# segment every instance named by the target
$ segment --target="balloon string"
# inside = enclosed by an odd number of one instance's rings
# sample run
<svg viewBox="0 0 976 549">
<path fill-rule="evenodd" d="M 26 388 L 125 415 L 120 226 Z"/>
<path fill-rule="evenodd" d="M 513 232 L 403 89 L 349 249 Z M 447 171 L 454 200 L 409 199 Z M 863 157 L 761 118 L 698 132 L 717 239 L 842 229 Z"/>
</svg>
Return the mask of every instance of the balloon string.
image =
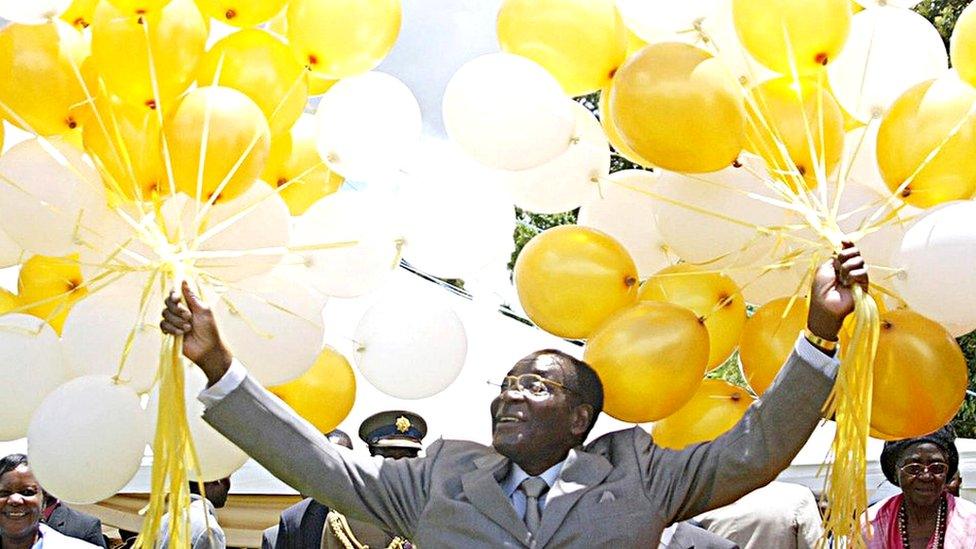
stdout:
<svg viewBox="0 0 976 549">
<path fill-rule="evenodd" d="M 152 272 L 149 279 L 143 289 L 140 299 L 136 322 L 128 332 L 124 343 L 117 370 L 113 378 L 116 383 L 121 382 L 124 369 L 132 350 L 137 332 L 146 329 L 157 329 L 154 324 L 147 324 L 145 320 L 151 301 L 153 287 L 162 270 L 158 268 Z M 159 375 L 157 367 L 156 379 L 158 379 Z"/>
</svg>

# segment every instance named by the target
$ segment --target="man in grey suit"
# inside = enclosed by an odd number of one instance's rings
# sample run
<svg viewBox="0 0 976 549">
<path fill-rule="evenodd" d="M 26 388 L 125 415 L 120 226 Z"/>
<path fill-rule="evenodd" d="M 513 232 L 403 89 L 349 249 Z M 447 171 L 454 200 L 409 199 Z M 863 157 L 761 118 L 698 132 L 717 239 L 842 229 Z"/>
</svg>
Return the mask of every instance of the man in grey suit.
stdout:
<svg viewBox="0 0 976 549">
<path fill-rule="evenodd" d="M 611 433 L 581 446 L 602 408 L 603 392 L 598 376 L 583 362 L 557 351 L 539 351 L 519 361 L 509 372 L 491 406 L 493 433 L 492 448 L 466 441 L 440 440 L 429 447 L 425 457 L 398 460 L 367 458 L 327 442 L 324 436 L 251 378 L 223 344 L 210 309 L 183 284 L 185 307 L 174 293 L 167 300 L 160 325 L 165 333 L 183 337 L 183 354 L 202 368 L 210 384 L 199 397 L 206 407 L 204 419 L 286 483 L 349 516 L 404 534 L 421 547 L 655 547 L 666 526 L 731 502 L 770 481 L 787 466 L 815 428 L 836 376 L 835 343 L 844 319 L 854 308 L 852 284 L 868 287 L 867 270 L 858 250 L 848 242 L 836 259 L 821 266 L 814 277 L 807 327 L 775 383 L 730 431 L 715 440 L 676 451 L 660 448 L 640 427 Z"/>
</svg>

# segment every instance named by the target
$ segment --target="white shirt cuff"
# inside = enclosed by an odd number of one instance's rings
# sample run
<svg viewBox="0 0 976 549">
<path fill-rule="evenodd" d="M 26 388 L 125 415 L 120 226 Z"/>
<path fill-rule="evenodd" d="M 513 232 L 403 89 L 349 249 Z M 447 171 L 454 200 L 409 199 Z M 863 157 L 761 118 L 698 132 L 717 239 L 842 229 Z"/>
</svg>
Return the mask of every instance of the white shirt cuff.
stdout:
<svg viewBox="0 0 976 549">
<path fill-rule="evenodd" d="M 218 403 L 240 385 L 247 376 L 247 372 L 243 365 L 235 358 L 227 371 L 218 381 L 211 386 L 203 390 L 198 396 L 198 400 L 204 404 L 205 408 L 210 408 Z"/>
<path fill-rule="evenodd" d="M 798 337 L 795 347 L 795 352 L 808 363 L 831 379 L 835 379 L 839 368 L 839 360 L 834 356 L 829 356 L 809 342 L 802 333 Z"/>
</svg>

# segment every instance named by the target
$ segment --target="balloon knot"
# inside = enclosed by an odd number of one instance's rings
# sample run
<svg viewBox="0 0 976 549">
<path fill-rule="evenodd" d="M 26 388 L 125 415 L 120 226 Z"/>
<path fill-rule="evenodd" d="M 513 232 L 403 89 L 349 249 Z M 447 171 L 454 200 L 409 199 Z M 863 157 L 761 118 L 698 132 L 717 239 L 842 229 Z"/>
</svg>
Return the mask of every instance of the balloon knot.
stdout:
<svg viewBox="0 0 976 549">
<path fill-rule="evenodd" d="M 145 102 L 145 104 L 149 109 L 154 110 L 156 109 L 156 103 L 155 99 L 150 99 Z"/>
<path fill-rule="evenodd" d="M 822 52 L 822 53 L 817 54 L 815 57 L 816 62 L 821 65 L 825 66 L 829 63 L 829 58 L 827 54 Z"/>
<path fill-rule="evenodd" d="M 276 182 L 276 186 L 278 187 L 282 187 L 284 185 L 288 182 L 288 178 L 279 178 Z"/>
<path fill-rule="evenodd" d="M 799 175 L 804 176 L 806 175 L 806 168 L 803 166 L 797 166 L 797 170 L 799 174 Z"/>
<path fill-rule="evenodd" d="M 309 54 L 307 58 L 310 66 L 313 66 L 318 64 L 318 60 L 317 56 L 313 54 Z"/>
<path fill-rule="evenodd" d="M 66 121 L 67 122 L 67 126 L 71 129 L 75 129 L 77 127 L 77 123 L 73 118 L 69 117 Z"/>
<path fill-rule="evenodd" d="M 880 326 L 882 330 L 889 330 L 894 327 L 893 326 L 893 325 L 889 320 L 885 320 L 881 322 L 881 326 Z"/>
<path fill-rule="evenodd" d="M 627 276 L 625 279 L 625 286 L 630 287 L 634 285 L 638 282 L 637 278 L 633 276 Z"/>
<path fill-rule="evenodd" d="M 737 157 L 734 161 L 733 159 L 732 166 L 735 168 L 740 168 L 743 166 L 741 162 L 740 162 Z"/>
<path fill-rule="evenodd" d="M 619 67 L 615 67 L 609 71 L 608 75 L 610 79 L 613 79 Z"/>
<path fill-rule="evenodd" d="M 78 17 L 72 22 L 75 27 L 86 28 L 90 25 L 89 24 L 84 18 L 80 17 Z"/>
<path fill-rule="evenodd" d="M 229 20 L 234 18 L 237 16 L 236 11 L 232 9 L 228 9 L 225 14 L 225 18 Z"/>
<path fill-rule="evenodd" d="M 739 392 L 733 392 L 730 397 L 732 401 L 738 401 L 742 398 Z"/>
<path fill-rule="evenodd" d="M 137 17 L 137 22 L 139 25 L 143 25 L 144 23 L 144 19 L 140 13 L 145 13 L 140 10 L 135 13 L 140 14 L 138 18 Z"/>
<path fill-rule="evenodd" d="M 905 198 L 909 197 L 912 193 L 911 187 L 907 186 L 902 190 L 901 195 L 904 199 Z"/>
</svg>

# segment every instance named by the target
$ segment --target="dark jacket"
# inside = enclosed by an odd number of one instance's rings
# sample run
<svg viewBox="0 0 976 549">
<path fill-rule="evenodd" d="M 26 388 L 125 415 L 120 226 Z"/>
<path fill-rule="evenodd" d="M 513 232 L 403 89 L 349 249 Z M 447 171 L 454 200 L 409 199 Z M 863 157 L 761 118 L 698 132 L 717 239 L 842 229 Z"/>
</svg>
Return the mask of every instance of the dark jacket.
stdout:
<svg viewBox="0 0 976 549">
<path fill-rule="evenodd" d="M 46 522 L 49 527 L 64 535 L 83 540 L 102 547 L 108 548 L 108 539 L 103 535 L 101 521 L 95 517 L 70 508 L 61 502 L 55 509 Z"/>
<path fill-rule="evenodd" d="M 310 498 L 307 498 L 283 511 L 280 517 L 275 549 L 318 549 L 321 545 L 322 535 L 329 509 L 324 505 Z"/>
</svg>

